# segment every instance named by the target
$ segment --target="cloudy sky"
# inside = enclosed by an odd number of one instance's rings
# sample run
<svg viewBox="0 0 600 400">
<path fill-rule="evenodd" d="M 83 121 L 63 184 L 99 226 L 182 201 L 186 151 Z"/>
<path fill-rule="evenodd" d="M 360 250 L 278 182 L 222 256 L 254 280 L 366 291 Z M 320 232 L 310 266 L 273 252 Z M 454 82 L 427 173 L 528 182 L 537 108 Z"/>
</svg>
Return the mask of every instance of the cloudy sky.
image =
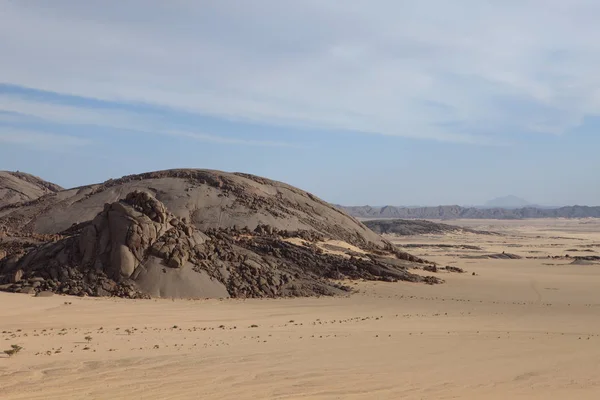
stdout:
<svg viewBox="0 0 600 400">
<path fill-rule="evenodd" d="M 248 172 L 289 182 L 332 202 L 347 204 L 400 205 L 480 204 L 492 198 L 512 194 L 540 204 L 600 204 L 600 3 L 596 0 L 347 0 L 237 0 L 0 0 L 0 169 L 27 171 L 68 187 L 150 170 L 189 167 Z"/>
</svg>

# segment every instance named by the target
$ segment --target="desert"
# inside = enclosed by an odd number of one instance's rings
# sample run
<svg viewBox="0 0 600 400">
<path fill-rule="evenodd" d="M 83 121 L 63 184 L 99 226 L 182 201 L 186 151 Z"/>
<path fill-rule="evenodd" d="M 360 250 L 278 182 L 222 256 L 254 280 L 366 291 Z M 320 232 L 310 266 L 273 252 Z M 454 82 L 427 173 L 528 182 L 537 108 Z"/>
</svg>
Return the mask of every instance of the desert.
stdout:
<svg viewBox="0 0 600 400">
<path fill-rule="evenodd" d="M 23 348 L 16 355 L 0 358 L 0 384 L 4 399 L 205 398 L 277 398 L 281 399 L 398 398 L 532 399 L 597 398 L 600 355 L 597 288 L 600 283 L 598 256 L 600 221 L 593 219 L 475 220 L 443 221 L 453 229 L 439 228 L 439 221 L 424 222 L 434 233 L 419 232 L 383 233 L 383 238 L 416 257 L 428 260 L 428 272 L 416 264 L 411 273 L 436 276 L 443 284 L 430 285 L 406 281 L 390 282 L 346 278 L 338 282 L 351 286 L 352 292 L 330 296 L 273 298 L 216 298 L 212 299 L 85 297 L 59 295 L 0 293 L 3 303 L 0 338 L 7 351 L 13 344 Z M 515 258 L 490 257 L 505 253 Z"/>
<path fill-rule="evenodd" d="M 473 0 L 224 1 L 210 0 L 0 0 L 0 400 L 373 400 L 527 400 L 600 399 L 600 78 L 600 0 L 477 1 Z"/>
</svg>

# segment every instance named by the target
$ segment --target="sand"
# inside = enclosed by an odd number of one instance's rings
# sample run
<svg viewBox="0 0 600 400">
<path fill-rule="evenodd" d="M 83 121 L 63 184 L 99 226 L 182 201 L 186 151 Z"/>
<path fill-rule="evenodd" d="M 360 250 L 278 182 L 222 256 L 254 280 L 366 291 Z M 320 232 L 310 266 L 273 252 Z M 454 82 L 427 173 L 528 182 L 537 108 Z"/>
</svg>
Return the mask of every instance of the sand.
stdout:
<svg viewBox="0 0 600 400">
<path fill-rule="evenodd" d="M 469 271 L 465 274 L 439 273 L 447 284 L 430 286 L 410 283 L 356 282 L 359 293 L 348 297 L 263 300 L 139 300 L 83 298 L 59 296 L 44 298 L 0 292 L 0 350 L 17 343 L 25 349 L 11 358 L 0 356 L 0 398 L 5 399 L 327 399 L 597 399 L 600 395 L 600 265 L 571 265 L 572 259 L 546 257 L 563 255 L 569 248 L 582 250 L 580 255 L 598 255 L 600 251 L 600 222 L 587 220 L 485 221 L 457 221 L 474 228 L 500 231 L 503 235 L 450 234 L 394 238 L 399 244 L 476 244 L 482 251 L 453 248 L 411 248 L 411 252 L 445 265 L 455 265 Z M 518 260 L 474 260 L 461 257 L 505 251 L 523 256 Z"/>
</svg>

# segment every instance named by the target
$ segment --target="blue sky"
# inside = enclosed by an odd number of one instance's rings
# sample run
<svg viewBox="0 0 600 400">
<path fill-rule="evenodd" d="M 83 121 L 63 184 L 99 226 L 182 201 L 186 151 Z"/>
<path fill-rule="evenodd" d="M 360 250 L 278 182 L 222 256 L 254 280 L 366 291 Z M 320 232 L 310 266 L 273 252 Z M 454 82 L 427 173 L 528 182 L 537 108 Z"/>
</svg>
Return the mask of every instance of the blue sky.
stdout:
<svg viewBox="0 0 600 400">
<path fill-rule="evenodd" d="M 248 172 L 291 183 L 332 202 L 346 204 L 403 205 L 480 204 L 495 197 L 513 194 L 542 205 L 600 204 L 600 135 L 600 26 L 600 3 L 593 0 L 417 1 L 316 1 L 256 0 L 251 2 L 215 1 L 154 1 L 0 0 L 0 169 L 27 171 L 68 187 L 151 170 L 188 167 Z"/>
</svg>

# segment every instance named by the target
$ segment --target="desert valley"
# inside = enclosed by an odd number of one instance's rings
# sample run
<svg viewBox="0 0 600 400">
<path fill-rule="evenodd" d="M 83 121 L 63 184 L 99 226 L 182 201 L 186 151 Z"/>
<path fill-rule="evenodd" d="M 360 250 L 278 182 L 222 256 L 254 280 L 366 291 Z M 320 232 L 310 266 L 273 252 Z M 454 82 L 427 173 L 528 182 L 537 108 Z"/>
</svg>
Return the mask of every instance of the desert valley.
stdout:
<svg viewBox="0 0 600 400">
<path fill-rule="evenodd" d="M 600 220 L 591 218 L 494 220 L 468 219 L 438 221 L 354 219 L 308 193 L 284 184 L 248 175 L 196 170 L 175 170 L 139 175 L 66 191 L 25 175 L 3 175 L 0 251 L 1 301 L 0 343 L 7 354 L 0 358 L 0 392 L 3 399 L 177 399 L 200 398 L 347 399 L 356 398 L 405 399 L 455 398 L 478 399 L 596 399 L 600 383 L 600 331 L 598 289 L 600 282 Z"/>
<path fill-rule="evenodd" d="M 466 1 L 312 1 L 0 0 L 0 355 L 0 400 L 271 400 L 451 400 L 600 400 L 600 85 L 597 69 L 600 59 L 600 0 Z"/>
</svg>

